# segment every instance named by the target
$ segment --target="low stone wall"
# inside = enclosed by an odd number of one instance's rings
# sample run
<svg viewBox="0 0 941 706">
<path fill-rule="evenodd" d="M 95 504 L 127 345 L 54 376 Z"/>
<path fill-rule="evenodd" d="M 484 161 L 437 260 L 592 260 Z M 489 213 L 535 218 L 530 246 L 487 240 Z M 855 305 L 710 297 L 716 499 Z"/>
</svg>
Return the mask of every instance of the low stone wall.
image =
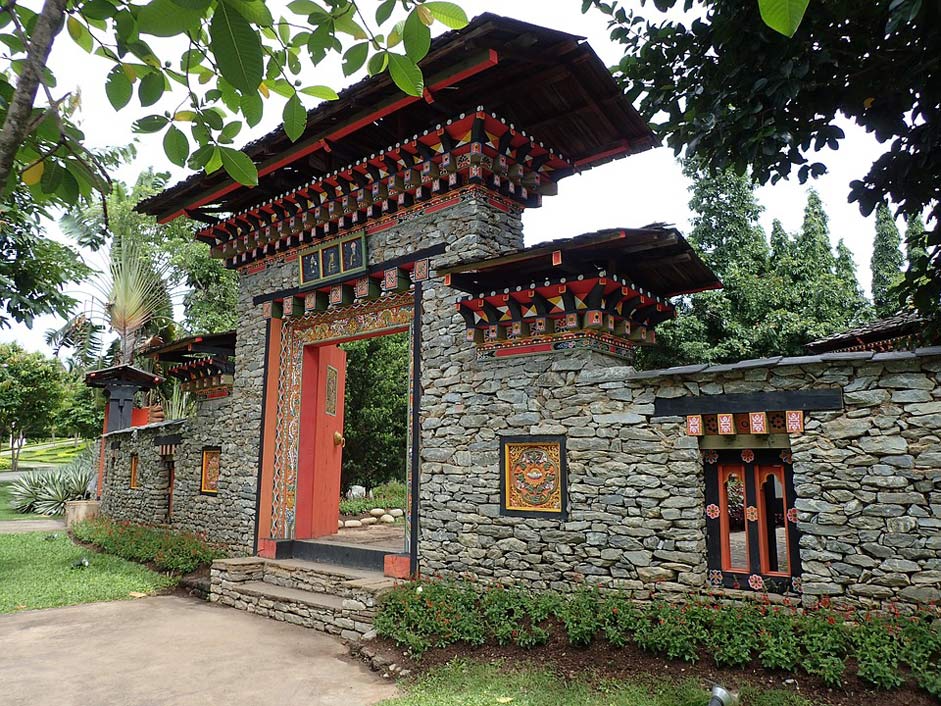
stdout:
<svg viewBox="0 0 941 706">
<path fill-rule="evenodd" d="M 112 433 L 106 436 L 106 475 L 102 500 L 102 514 L 112 518 L 154 524 L 163 524 L 176 530 L 196 533 L 236 554 L 251 553 L 254 541 L 254 526 L 257 478 L 255 468 L 242 460 L 237 461 L 243 439 L 236 431 L 237 418 L 232 414 L 232 397 L 201 401 L 198 416 L 189 419 L 149 425 Z M 221 448 L 220 474 L 217 494 L 203 494 L 202 489 L 202 455 L 206 447 Z M 172 512 L 168 514 L 169 460 L 161 457 L 155 441 L 165 436 L 180 436 L 172 461 L 174 472 Z M 131 454 L 138 454 L 138 489 L 129 488 Z"/>
<path fill-rule="evenodd" d="M 804 434 L 791 436 L 805 602 L 825 595 L 849 604 L 932 601 L 941 594 L 941 349 L 889 354 L 841 354 L 640 373 L 592 353 L 498 361 L 478 361 L 459 337 L 439 332 L 440 346 L 429 353 L 450 360 L 448 375 L 428 381 L 423 396 L 420 549 L 423 572 L 471 576 L 479 580 L 521 583 L 536 589 L 569 590 L 583 582 L 622 588 L 643 599 L 654 590 L 677 593 L 708 591 L 703 452 L 697 437 L 686 436 L 683 417 L 654 417 L 654 399 L 765 391 L 831 388 L 843 391 L 844 410 L 807 413 Z M 500 515 L 499 436 L 555 433 L 568 438 L 569 509 L 566 521 Z"/>
</svg>

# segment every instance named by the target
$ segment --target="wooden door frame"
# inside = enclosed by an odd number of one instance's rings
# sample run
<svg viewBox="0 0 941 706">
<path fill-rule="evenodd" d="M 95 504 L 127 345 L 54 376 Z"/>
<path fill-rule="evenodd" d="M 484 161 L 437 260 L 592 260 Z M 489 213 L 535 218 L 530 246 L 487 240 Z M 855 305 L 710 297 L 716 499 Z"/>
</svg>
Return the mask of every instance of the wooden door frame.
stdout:
<svg viewBox="0 0 941 706">
<path fill-rule="evenodd" d="M 275 452 L 278 444 L 278 420 L 281 403 L 278 390 L 285 372 L 282 365 L 284 358 L 292 352 L 283 349 L 285 342 L 285 331 L 290 325 L 289 320 L 272 316 L 267 320 L 263 383 L 263 394 L 258 459 L 253 553 L 273 557 L 283 555 L 279 545 L 287 545 L 294 539 L 271 537 L 268 528 L 271 522 L 273 505 Z M 420 482 L 421 406 L 421 358 L 423 281 L 416 281 L 409 293 L 411 302 L 409 319 L 398 325 L 357 335 L 338 336 L 308 341 L 305 345 L 336 344 L 408 331 L 411 335 L 410 415 L 411 443 L 408 452 L 410 483 L 408 490 L 410 572 L 417 576 L 419 566 L 418 555 L 420 510 L 419 496 Z M 338 317 L 350 321 L 358 313 L 351 309 L 348 317 Z"/>
</svg>

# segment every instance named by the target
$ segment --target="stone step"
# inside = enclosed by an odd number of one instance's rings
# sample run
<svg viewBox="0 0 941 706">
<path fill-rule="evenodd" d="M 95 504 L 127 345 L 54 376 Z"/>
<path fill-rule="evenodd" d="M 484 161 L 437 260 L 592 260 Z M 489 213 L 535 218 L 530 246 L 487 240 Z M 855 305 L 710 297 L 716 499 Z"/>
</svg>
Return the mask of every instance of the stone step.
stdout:
<svg viewBox="0 0 941 706">
<path fill-rule="evenodd" d="M 211 567 L 210 601 L 311 628 L 348 639 L 357 639 L 371 628 L 380 595 L 395 585 L 395 580 L 387 578 L 377 571 L 296 559 L 268 559 L 253 557 L 217 560 Z"/>
<path fill-rule="evenodd" d="M 244 581 L 240 582 L 226 582 L 220 585 L 214 583 L 210 601 L 273 619 L 298 625 L 350 640 L 357 640 L 372 628 L 375 610 L 354 599 L 275 585 L 262 581 Z"/>
</svg>

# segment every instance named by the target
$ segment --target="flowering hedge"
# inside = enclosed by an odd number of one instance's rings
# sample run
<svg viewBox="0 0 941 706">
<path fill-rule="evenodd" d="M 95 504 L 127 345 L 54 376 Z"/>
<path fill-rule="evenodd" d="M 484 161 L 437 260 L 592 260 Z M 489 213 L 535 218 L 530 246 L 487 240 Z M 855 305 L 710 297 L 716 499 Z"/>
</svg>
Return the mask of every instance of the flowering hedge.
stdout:
<svg viewBox="0 0 941 706">
<path fill-rule="evenodd" d="M 153 562 L 159 569 L 182 574 L 190 573 L 224 554 L 196 535 L 124 522 L 117 522 L 104 518 L 98 518 L 73 525 L 72 531 L 75 537 L 81 541 L 94 545 L 107 553 L 138 562 Z"/>
<path fill-rule="evenodd" d="M 831 608 L 827 600 L 810 610 L 790 604 L 724 604 L 700 599 L 682 603 L 657 601 L 640 605 L 621 595 L 584 589 L 568 596 L 492 586 L 481 591 L 469 583 L 424 581 L 400 585 L 384 596 L 375 624 L 377 633 L 407 647 L 415 657 L 432 648 L 457 644 L 480 645 L 490 641 L 527 648 L 546 643 L 554 630 L 560 630 L 571 645 L 584 646 L 600 639 L 617 648 L 632 644 L 645 651 L 692 663 L 708 653 L 718 666 L 745 666 L 756 660 L 767 669 L 808 672 L 831 686 L 840 686 L 851 663 L 859 678 L 879 688 L 897 688 L 910 679 L 933 695 L 941 698 L 941 618 L 933 606 L 907 616 L 893 610 L 881 615 L 841 613 Z"/>
</svg>

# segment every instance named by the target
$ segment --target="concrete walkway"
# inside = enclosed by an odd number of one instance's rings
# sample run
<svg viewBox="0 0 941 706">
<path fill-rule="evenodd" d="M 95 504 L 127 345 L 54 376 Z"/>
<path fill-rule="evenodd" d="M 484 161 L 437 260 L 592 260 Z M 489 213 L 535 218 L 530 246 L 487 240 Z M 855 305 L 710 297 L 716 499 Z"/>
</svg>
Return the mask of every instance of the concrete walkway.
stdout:
<svg viewBox="0 0 941 706">
<path fill-rule="evenodd" d="M 366 706 L 397 695 L 396 688 L 350 658 L 342 643 L 314 631 L 177 595 L 0 615 L 0 701 L 6 706 L 260 706 L 264 704 L 294 704 L 306 706 Z"/>
<path fill-rule="evenodd" d="M 12 520 L 0 521 L 0 534 L 19 534 L 31 532 L 52 532 L 65 531 L 66 527 L 64 520 L 50 519 L 40 519 L 38 520 Z"/>
</svg>

